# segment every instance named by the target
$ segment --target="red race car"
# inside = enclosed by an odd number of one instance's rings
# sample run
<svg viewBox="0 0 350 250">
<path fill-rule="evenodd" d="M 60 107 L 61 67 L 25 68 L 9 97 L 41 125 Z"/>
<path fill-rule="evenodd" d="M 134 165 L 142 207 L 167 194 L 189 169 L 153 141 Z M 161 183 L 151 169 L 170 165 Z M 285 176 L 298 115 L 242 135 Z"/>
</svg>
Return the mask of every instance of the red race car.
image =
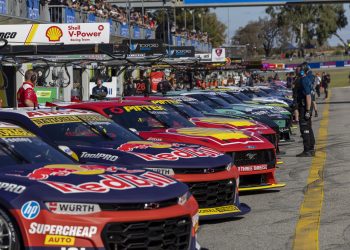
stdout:
<svg viewBox="0 0 350 250">
<path fill-rule="evenodd" d="M 139 96 L 128 96 L 125 100 L 144 101 L 148 101 L 154 104 L 160 105 L 164 105 L 174 110 L 192 122 L 199 127 L 218 128 L 232 129 L 258 133 L 270 141 L 277 149 L 278 145 L 278 137 L 275 130 L 257 121 L 250 120 L 244 119 L 238 119 L 223 117 L 208 117 L 204 115 L 200 112 L 178 100 L 168 98 L 164 97 L 154 96 L 145 97 Z"/>
<path fill-rule="evenodd" d="M 239 131 L 234 131 L 226 129 L 199 128 L 189 121 L 175 112 L 168 110 L 165 106 L 151 104 L 147 102 L 129 101 L 107 101 L 103 102 L 90 102 L 73 104 L 65 107 L 92 110 L 112 119 L 119 124 L 133 131 L 145 139 L 155 141 L 160 141 L 197 144 L 212 148 L 225 153 L 231 156 L 240 173 L 240 191 L 267 189 L 276 188 L 285 186 L 285 184 L 278 184 L 275 178 L 276 161 L 276 157 L 274 145 L 258 134 Z"/>
</svg>

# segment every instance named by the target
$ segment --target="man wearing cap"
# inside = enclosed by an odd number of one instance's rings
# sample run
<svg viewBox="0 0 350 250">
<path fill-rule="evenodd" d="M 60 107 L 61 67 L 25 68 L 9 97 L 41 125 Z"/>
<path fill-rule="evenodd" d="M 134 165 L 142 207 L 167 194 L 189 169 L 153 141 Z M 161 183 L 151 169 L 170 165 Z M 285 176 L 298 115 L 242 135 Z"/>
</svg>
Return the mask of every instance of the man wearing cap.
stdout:
<svg viewBox="0 0 350 250">
<path fill-rule="evenodd" d="M 299 124 L 301 133 L 303 140 L 303 144 L 304 148 L 303 152 L 297 155 L 297 157 L 311 157 L 315 155 L 315 150 L 314 148 L 315 144 L 315 140 L 311 120 L 311 114 L 312 100 L 311 93 L 312 91 L 313 77 L 309 67 L 307 63 L 303 63 L 300 67 L 299 76 L 299 83 L 297 89 L 297 99 L 299 115 Z"/>
</svg>

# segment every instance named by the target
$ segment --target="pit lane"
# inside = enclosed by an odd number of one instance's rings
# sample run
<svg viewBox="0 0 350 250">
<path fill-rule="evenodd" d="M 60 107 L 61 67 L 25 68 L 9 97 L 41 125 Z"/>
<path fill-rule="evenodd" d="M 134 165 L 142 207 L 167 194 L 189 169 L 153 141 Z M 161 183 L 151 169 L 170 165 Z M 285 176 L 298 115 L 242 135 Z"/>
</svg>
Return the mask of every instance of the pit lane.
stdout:
<svg viewBox="0 0 350 250">
<path fill-rule="evenodd" d="M 304 199 L 310 169 L 312 165 L 312 158 L 296 158 L 295 154 L 302 152 L 302 144 L 298 129 L 295 129 L 293 138 L 295 142 L 283 144 L 280 149 L 287 153 L 281 157 L 285 164 L 279 166 L 276 175 L 279 182 L 287 182 L 287 186 L 278 191 L 270 191 L 241 194 L 241 201 L 251 206 L 252 211 L 243 218 L 202 223 L 199 235 L 199 241 L 202 247 L 219 250 L 244 249 L 292 249 L 295 238 L 296 225 L 300 217 L 300 207 Z M 319 249 L 350 249 L 350 191 L 350 165 L 350 133 L 348 133 L 350 126 L 350 88 L 333 89 L 329 104 L 329 117 L 328 134 L 324 142 L 326 146 L 326 161 L 324 171 L 324 189 L 323 206 L 321 212 L 320 228 L 314 227 L 314 235 L 318 235 Z M 315 136 L 319 135 L 320 122 L 323 118 L 321 114 L 317 119 L 313 117 L 313 125 Z M 324 99 L 319 98 L 319 115 L 326 107 Z"/>
</svg>

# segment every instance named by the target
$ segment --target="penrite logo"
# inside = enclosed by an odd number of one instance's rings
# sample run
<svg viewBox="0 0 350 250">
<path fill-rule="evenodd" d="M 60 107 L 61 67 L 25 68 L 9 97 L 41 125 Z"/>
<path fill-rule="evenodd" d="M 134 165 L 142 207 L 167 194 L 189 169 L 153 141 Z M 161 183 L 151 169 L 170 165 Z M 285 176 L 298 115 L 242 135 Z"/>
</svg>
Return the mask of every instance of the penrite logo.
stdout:
<svg viewBox="0 0 350 250">
<path fill-rule="evenodd" d="M 60 41 L 61 37 L 63 36 L 63 32 L 62 32 L 61 28 L 60 28 L 57 26 L 53 26 L 49 27 L 46 31 L 46 37 L 50 40 L 48 41 L 55 42 Z"/>
</svg>

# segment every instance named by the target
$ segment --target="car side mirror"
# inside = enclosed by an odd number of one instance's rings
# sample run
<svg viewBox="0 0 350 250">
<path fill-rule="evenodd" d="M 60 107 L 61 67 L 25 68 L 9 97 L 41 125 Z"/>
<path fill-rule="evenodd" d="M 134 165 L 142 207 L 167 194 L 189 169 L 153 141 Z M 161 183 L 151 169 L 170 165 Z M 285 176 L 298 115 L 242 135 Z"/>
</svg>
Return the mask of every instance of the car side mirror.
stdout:
<svg viewBox="0 0 350 250">
<path fill-rule="evenodd" d="M 59 145 L 58 148 L 63 152 L 71 157 L 77 161 L 79 161 L 79 158 L 77 154 L 67 146 L 63 145 Z"/>
</svg>

